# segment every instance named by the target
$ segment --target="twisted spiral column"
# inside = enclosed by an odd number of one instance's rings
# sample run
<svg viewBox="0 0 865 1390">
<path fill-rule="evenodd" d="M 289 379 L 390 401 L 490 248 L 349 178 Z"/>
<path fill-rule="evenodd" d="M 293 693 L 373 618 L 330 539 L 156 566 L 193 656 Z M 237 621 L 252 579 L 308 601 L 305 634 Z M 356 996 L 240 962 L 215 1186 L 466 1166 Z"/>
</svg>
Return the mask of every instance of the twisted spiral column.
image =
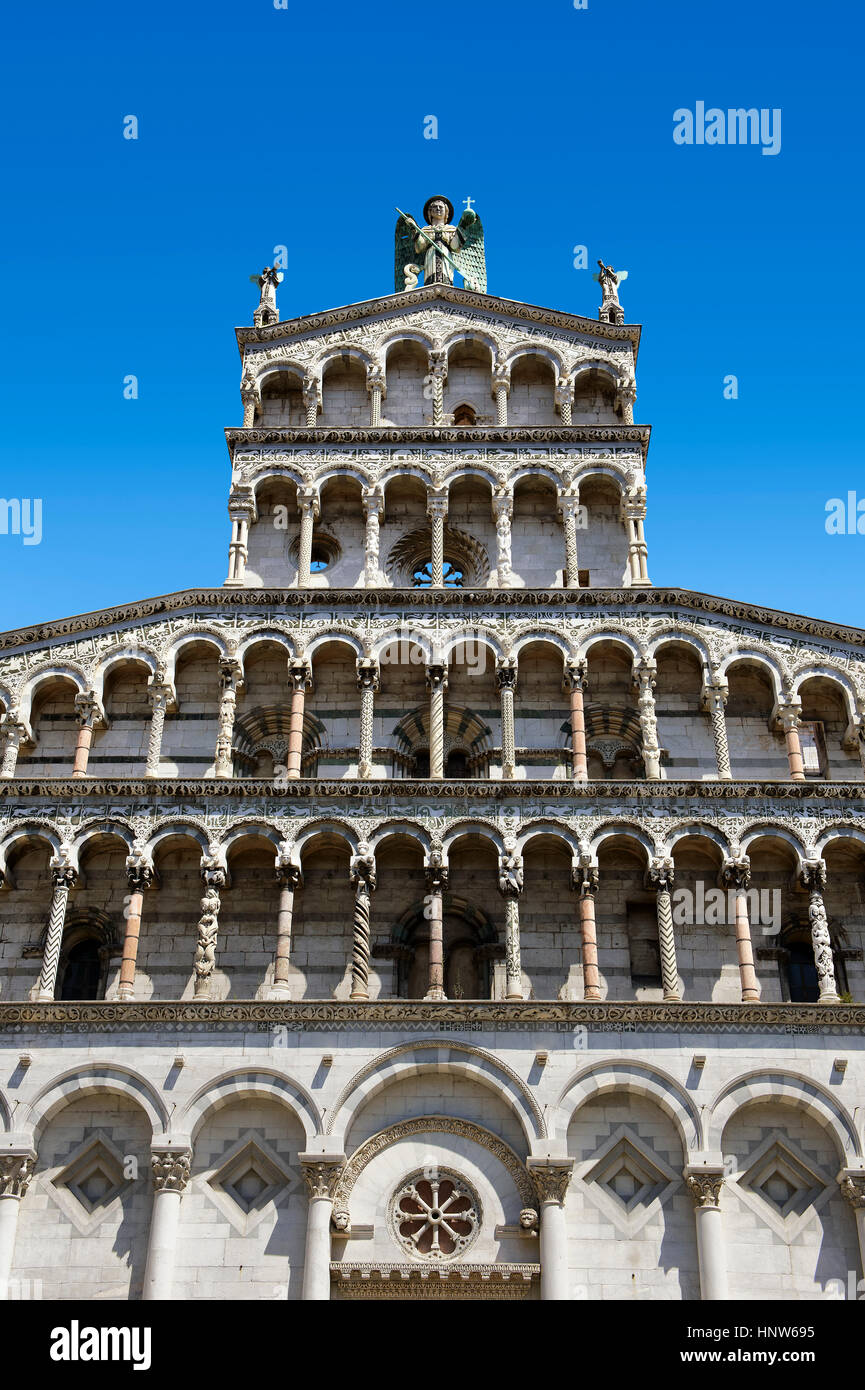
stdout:
<svg viewBox="0 0 865 1390">
<path fill-rule="evenodd" d="M 448 497 L 446 492 L 432 490 L 428 493 L 427 512 L 431 522 L 431 588 L 441 588 L 444 584 L 443 568 L 444 562 L 444 526 L 448 508 Z"/>
<path fill-rule="evenodd" d="M 672 913 L 671 892 L 674 880 L 674 867 L 671 859 L 660 858 L 653 861 L 649 869 L 649 881 L 656 887 L 658 925 L 662 980 L 665 1002 L 677 1002 L 681 1000 Z"/>
<path fill-rule="evenodd" d="M 371 895 L 376 885 L 376 871 L 374 858 L 368 850 L 352 857 L 350 868 L 350 877 L 355 890 L 355 901 L 353 921 L 352 968 L 352 985 L 350 995 L 350 1000 L 369 1000 L 369 970 L 371 931 Z"/>
<path fill-rule="evenodd" d="M 725 717 L 725 707 L 728 691 L 726 683 L 704 686 L 703 699 L 710 714 L 718 775 L 720 779 L 729 780 L 732 776 Z"/>
<path fill-rule="evenodd" d="M 439 425 L 443 423 L 444 408 L 444 382 L 447 376 L 447 358 L 443 352 L 433 351 L 429 357 L 429 374 L 428 379 L 432 387 L 433 415 L 433 425 Z"/>
<path fill-rule="evenodd" d="M 809 918 L 811 929 L 811 938 L 819 986 L 818 1003 L 839 1003 L 831 941 L 823 895 L 826 882 L 826 866 L 824 860 L 810 860 L 805 862 L 800 872 L 802 884 L 809 891 Z"/>
<path fill-rule="evenodd" d="M 33 997 L 38 1002 L 54 1000 L 57 973 L 61 951 L 69 893 L 77 879 L 77 871 L 67 863 L 51 867 L 53 894 L 41 972 Z"/>
<path fill-rule="evenodd" d="M 165 719 L 172 692 L 166 684 L 156 682 L 149 687 L 152 711 L 148 739 L 148 748 L 146 762 L 146 777 L 157 777 L 159 774 Z"/>
<path fill-rule="evenodd" d="M 433 664 L 427 667 L 426 680 L 427 688 L 430 693 L 430 778 L 436 780 L 444 779 L 444 698 L 447 687 L 447 668 L 442 664 Z"/>
<path fill-rule="evenodd" d="M 306 376 L 303 381 L 302 390 L 302 396 L 306 413 L 306 427 L 311 428 L 316 427 L 319 399 L 319 386 L 317 380 L 312 376 Z"/>
</svg>

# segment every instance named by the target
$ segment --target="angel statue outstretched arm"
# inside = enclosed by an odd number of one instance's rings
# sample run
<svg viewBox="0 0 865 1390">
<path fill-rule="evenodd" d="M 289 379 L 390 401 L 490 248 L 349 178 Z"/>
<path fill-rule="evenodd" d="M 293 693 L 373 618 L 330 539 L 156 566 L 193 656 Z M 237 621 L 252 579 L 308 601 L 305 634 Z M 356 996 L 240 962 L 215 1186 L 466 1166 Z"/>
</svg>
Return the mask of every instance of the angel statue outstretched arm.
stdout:
<svg viewBox="0 0 865 1390">
<path fill-rule="evenodd" d="M 425 284 L 453 284 L 455 270 L 462 276 L 466 287 L 481 292 L 486 292 L 486 275 L 482 225 L 477 214 L 472 211 L 464 212 L 457 227 L 452 224 L 453 206 L 444 196 L 437 195 L 427 200 L 424 209 L 425 225 L 421 228 L 412 216 L 400 212 L 395 235 L 395 289 L 399 291 L 416 286 L 422 268 Z"/>
</svg>

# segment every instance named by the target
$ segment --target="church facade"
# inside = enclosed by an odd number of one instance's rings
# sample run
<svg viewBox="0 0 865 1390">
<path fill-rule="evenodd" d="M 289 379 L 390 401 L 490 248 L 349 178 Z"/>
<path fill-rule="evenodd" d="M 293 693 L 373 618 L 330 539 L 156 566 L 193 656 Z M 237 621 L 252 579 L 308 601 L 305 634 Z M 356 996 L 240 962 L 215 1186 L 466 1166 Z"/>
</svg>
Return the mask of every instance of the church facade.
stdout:
<svg viewBox="0 0 865 1390">
<path fill-rule="evenodd" d="M 229 563 L 225 583 L 0 634 L 0 1295 L 7 1298 L 805 1300 L 861 1297 L 865 1255 L 865 631 L 687 590 L 653 587 L 644 528 L 649 427 L 634 422 L 639 328 L 625 323 L 614 270 L 602 265 L 597 319 L 487 294 L 480 221 L 439 197 L 397 227 L 397 289 L 389 296 L 280 322 L 275 271 L 263 271 L 254 326 L 238 330 L 243 424 L 225 431 L 231 466 Z"/>
</svg>

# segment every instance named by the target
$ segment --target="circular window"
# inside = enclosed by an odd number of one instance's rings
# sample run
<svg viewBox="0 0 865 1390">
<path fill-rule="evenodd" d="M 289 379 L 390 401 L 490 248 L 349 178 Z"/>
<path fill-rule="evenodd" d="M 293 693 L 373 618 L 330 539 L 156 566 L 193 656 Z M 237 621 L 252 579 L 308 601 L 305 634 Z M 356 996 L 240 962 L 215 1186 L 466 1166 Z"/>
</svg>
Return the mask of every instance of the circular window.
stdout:
<svg viewBox="0 0 865 1390">
<path fill-rule="evenodd" d="M 456 1258 L 474 1243 L 480 1228 L 480 1204 L 475 1193 L 462 1178 L 449 1171 L 432 1167 L 419 1171 L 406 1180 L 393 1197 L 391 1205 L 391 1224 L 396 1240 L 404 1250 L 420 1258 L 432 1261 L 441 1261 Z"/>
<path fill-rule="evenodd" d="M 325 533 L 315 532 L 312 540 L 310 570 L 312 574 L 319 574 L 334 567 L 341 554 L 339 545 L 333 537 Z M 299 558 L 299 537 L 291 544 L 289 554 L 296 566 Z"/>
<path fill-rule="evenodd" d="M 462 569 L 452 561 L 445 559 L 443 563 L 443 578 L 444 586 L 450 588 L 459 588 L 463 587 L 464 574 Z M 432 565 L 431 561 L 414 570 L 412 579 L 413 587 L 420 588 L 432 587 Z"/>
</svg>

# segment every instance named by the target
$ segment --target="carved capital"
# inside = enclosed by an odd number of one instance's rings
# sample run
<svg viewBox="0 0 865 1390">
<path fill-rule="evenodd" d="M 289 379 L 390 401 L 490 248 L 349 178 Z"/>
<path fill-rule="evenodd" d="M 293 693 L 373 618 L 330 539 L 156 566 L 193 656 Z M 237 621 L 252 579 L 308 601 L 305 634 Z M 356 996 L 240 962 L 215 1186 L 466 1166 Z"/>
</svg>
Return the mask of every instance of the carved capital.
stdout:
<svg viewBox="0 0 865 1390">
<path fill-rule="evenodd" d="M 426 683 L 429 693 L 444 692 L 448 689 L 448 677 L 447 666 L 442 663 L 429 665 L 426 669 Z"/>
<path fill-rule="evenodd" d="M 534 1160 L 530 1158 L 527 1162 L 527 1167 L 534 1184 L 541 1206 L 552 1203 L 560 1206 L 564 1203 L 574 1167 L 574 1160 L 570 1158 L 552 1160 L 542 1159 Z"/>
<path fill-rule="evenodd" d="M 191 1150 L 167 1148 L 151 1151 L 151 1166 L 154 1189 L 157 1193 L 165 1191 L 182 1193 L 187 1187 L 191 1173 Z"/>
<path fill-rule="evenodd" d="M 516 659 L 512 657 L 503 659 L 496 667 L 495 674 L 497 686 L 500 691 L 508 689 L 515 690 L 517 682 L 518 669 Z"/>
<path fill-rule="evenodd" d="M 377 883 L 377 873 L 374 855 L 366 843 L 360 842 L 357 853 L 352 855 L 350 861 L 350 883 L 356 888 L 363 885 L 370 891 L 374 891 Z"/>
<path fill-rule="evenodd" d="M 686 1174 L 686 1186 L 697 1208 L 718 1208 L 720 1204 L 720 1197 L 724 1179 L 723 1171 L 711 1170 L 706 1172 Z"/>
<path fill-rule="evenodd" d="M 376 693 L 380 690 L 380 668 L 378 662 L 372 658 L 358 658 L 357 663 L 357 684 L 359 690 L 370 689 Z"/>
<path fill-rule="evenodd" d="M 312 685 L 312 678 L 310 666 L 304 658 L 291 658 L 288 663 L 288 678 L 289 688 L 293 691 L 308 691 Z"/>
<path fill-rule="evenodd" d="M 301 1162 L 301 1167 L 310 1200 L 319 1199 L 333 1200 L 345 1164 L 343 1160 L 315 1159 Z"/>
<path fill-rule="evenodd" d="M 25 1195 L 35 1169 L 36 1155 L 35 1150 L 26 1150 L 22 1152 L 0 1154 L 0 1197 L 8 1197 L 21 1198 Z"/>
<path fill-rule="evenodd" d="M 734 888 L 738 890 L 748 888 L 750 882 L 751 864 L 747 855 L 742 854 L 737 856 L 726 859 L 722 866 L 722 879 L 725 886 Z"/>
<path fill-rule="evenodd" d="M 523 861 L 515 852 L 506 851 L 499 857 L 499 888 L 505 898 L 516 899 L 522 891 L 524 879 L 523 872 Z"/>
<path fill-rule="evenodd" d="M 276 863 L 276 876 L 279 886 L 295 890 L 302 885 L 302 871 L 301 866 L 289 861 Z"/>
<path fill-rule="evenodd" d="M 827 877 L 827 869 L 824 859 L 810 859 L 802 862 L 799 869 L 800 882 L 804 888 L 813 893 L 822 893 L 826 887 Z"/>
<path fill-rule="evenodd" d="M 865 1210 L 865 1171 L 845 1171 L 839 1177 L 839 1184 L 842 1195 L 854 1210 Z"/>
<path fill-rule="evenodd" d="M 581 865 L 571 868 L 571 887 L 579 892 L 581 897 L 592 896 L 599 890 L 599 868 L 595 865 Z"/>
<path fill-rule="evenodd" d="M 673 861 L 671 857 L 656 857 L 650 863 L 647 876 L 649 883 L 660 891 L 664 890 L 669 891 L 673 888 L 675 874 Z"/>
</svg>

